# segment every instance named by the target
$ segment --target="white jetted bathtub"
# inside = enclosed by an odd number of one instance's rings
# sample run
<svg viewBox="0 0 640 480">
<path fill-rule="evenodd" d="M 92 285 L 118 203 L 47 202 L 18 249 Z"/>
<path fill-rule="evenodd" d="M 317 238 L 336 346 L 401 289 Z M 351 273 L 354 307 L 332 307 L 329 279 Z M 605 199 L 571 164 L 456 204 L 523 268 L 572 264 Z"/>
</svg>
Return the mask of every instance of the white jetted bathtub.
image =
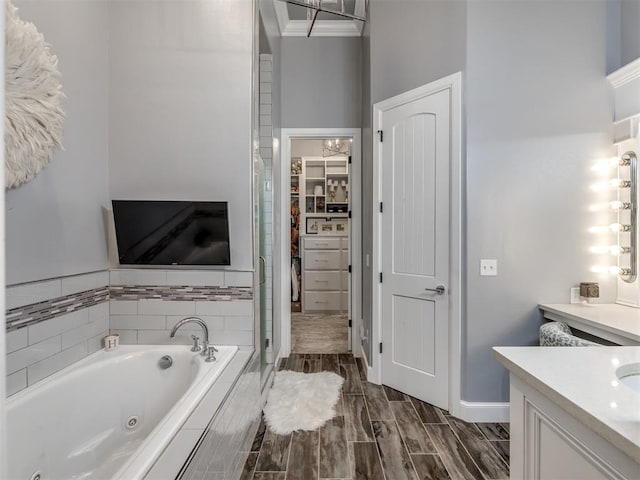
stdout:
<svg viewBox="0 0 640 480">
<path fill-rule="evenodd" d="M 112 352 L 100 351 L 7 399 L 8 471 L 10 480 L 113 479 L 140 479 L 148 471 L 235 354 L 237 346 L 220 346 L 216 362 L 207 363 L 199 353 L 191 352 L 188 346 L 135 346 L 121 346 Z M 167 355 L 172 358 L 172 366 L 162 369 L 160 359 Z"/>
</svg>

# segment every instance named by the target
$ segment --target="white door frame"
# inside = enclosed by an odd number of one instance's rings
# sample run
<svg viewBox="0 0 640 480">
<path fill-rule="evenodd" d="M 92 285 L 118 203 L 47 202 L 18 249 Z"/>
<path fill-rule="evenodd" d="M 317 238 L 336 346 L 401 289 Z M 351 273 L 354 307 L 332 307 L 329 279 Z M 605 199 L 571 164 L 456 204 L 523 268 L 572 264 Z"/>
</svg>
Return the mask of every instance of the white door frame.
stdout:
<svg viewBox="0 0 640 480">
<path fill-rule="evenodd" d="M 291 139 L 314 139 L 342 137 L 353 137 L 351 154 L 352 160 L 350 176 L 351 218 L 350 253 L 352 270 L 351 277 L 351 317 L 352 321 L 351 348 L 355 356 L 359 356 L 362 293 L 361 268 L 361 237 L 362 233 L 361 218 L 361 130 L 357 128 L 282 128 L 281 133 L 281 152 L 280 159 L 274 163 L 274 226 L 276 230 L 274 265 L 279 265 L 280 273 L 279 283 L 274 282 L 274 319 L 281 319 L 281 340 L 279 358 L 288 357 L 291 352 L 291 322 L 290 299 L 291 277 L 290 279 L 291 262 L 289 210 L 285 211 L 290 201 L 290 173 Z"/>
<path fill-rule="evenodd" d="M 375 104 L 373 108 L 373 205 L 378 205 L 381 200 L 381 174 L 382 150 L 377 133 L 380 128 L 383 112 L 393 108 L 448 88 L 451 94 L 451 141 L 450 152 L 451 156 L 450 175 L 450 261 L 449 310 L 449 412 L 459 417 L 461 409 L 461 362 L 462 268 L 462 140 L 462 74 L 459 72 L 428 84 Z M 369 373 L 370 380 L 381 384 L 381 355 L 377 347 L 382 340 L 382 305 L 381 284 L 375 281 L 372 291 L 372 348 L 374 361 Z M 374 213 L 373 220 L 372 270 L 376 279 L 381 269 L 381 222 L 379 213 Z"/>
</svg>

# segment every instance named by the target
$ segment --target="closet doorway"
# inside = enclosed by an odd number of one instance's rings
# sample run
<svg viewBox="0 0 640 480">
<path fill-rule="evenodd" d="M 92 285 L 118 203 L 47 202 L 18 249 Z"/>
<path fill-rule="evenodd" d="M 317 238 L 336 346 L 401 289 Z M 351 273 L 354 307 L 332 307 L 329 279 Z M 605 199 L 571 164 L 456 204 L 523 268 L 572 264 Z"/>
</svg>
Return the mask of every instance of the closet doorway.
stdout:
<svg viewBox="0 0 640 480">
<path fill-rule="evenodd" d="M 283 132 L 283 141 L 280 184 L 282 197 L 281 224 L 289 230 L 282 235 L 283 257 L 281 304 L 282 334 L 281 357 L 292 353 L 345 353 L 359 347 L 354 340 L 360 324 L 361 299 L 360 240 L 360 129 L 327 130 L 323 129 L 313 133 L 287 130 Z"/>
</svg>

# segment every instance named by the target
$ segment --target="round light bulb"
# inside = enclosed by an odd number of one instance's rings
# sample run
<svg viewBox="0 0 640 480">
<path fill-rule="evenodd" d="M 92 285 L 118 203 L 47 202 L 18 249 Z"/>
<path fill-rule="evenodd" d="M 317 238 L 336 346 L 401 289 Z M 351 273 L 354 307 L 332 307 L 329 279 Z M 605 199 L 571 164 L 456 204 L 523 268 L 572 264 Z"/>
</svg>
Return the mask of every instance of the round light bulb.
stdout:
<svg viewBox="0 0 640 480">
<path fill-rule="evenodd" d="M 622 269 L 620 267 L 616 266 L 612 266 L 607 270 L 613 275 L 619 275 L 622 273 Z"/>
<path fill-rule="evenodd" d="M 623 202 L 619 201 L 614 201 L 609 203 L 609 206 L 611 210 L 620 210 L 625 208 L 625 204 Z"/>
<path fill-rule="evenodd" d="M 630 225 L 625 225 L 618 223 L 614 223 L 609 226 L 610 231 L 615 233 L 628 231 L 630 227 L 628 226 Z"/>
</svg>

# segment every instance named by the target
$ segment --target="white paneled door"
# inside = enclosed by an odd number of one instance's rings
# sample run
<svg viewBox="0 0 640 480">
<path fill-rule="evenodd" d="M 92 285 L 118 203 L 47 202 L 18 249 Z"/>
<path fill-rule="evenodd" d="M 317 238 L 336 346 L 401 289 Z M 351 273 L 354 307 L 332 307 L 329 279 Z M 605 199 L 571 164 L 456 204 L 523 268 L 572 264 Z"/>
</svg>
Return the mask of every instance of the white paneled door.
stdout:
<svg viewBox="0 0 640 480">
<path fill-rule="evenodd" d="M 382 282 L 381 286 L 382 340 L 382 383 L 432 404 L 446 409 L 448 405 L 449 255 L 451 124 L 451 91 L 447 87 L 381 111 L 378 123 L 382 136 L 380 167 L 382 211 L 380 217 Z"/>
</svg>

